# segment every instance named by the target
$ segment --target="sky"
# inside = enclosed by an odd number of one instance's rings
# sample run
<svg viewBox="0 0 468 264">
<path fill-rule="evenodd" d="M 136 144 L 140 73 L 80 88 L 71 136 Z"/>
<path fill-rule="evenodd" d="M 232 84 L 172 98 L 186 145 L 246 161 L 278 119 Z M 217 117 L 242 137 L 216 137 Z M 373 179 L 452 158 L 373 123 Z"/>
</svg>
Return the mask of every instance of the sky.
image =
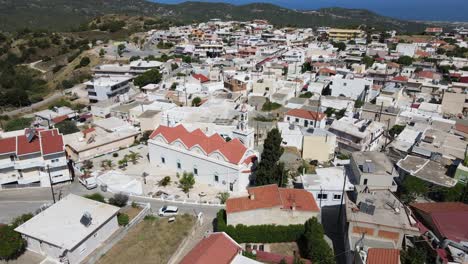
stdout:
<svg viewBox="0 0 468 264">
<path fill-rule="evenodd" d="M 276 4 L 284 7 L 298 9 L 315 9 L 325 7 L 364 8 L 376 12 L 382 15 L 409 20 L 456 21 L 468 21 L 468 0 L 197 0 L 208 2 L 226 2 L 236 4 L 243 4 L 255 2 L 266 2 Z M 166 3 L 177 3 L 184 2 L 184 0 L 151 0 L 155 2 Z"/>
</svg>

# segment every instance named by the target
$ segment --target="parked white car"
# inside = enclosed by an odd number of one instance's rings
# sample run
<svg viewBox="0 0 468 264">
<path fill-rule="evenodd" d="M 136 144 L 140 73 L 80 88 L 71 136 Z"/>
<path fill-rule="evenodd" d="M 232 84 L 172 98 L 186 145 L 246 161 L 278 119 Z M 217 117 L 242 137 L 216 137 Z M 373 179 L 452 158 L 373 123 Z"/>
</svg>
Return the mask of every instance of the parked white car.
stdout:
<svg viewBox="0 0 468 264">
<path fill-rule="evenodd" d="M 163 206 L 163 207 L 159 209 L 158 215 L 162 217 L 165 216 L 174 216 L 178 214 L 178 207 L 174 206 Z"/>
<path fill-rule="evenodd" d="M 83 175 L 78 177 L 80 183 L 84 186 L 89 190 L 97 187 L 97 184 L 96 177 L 90 175 L 86 176 Z"/>
</svg>

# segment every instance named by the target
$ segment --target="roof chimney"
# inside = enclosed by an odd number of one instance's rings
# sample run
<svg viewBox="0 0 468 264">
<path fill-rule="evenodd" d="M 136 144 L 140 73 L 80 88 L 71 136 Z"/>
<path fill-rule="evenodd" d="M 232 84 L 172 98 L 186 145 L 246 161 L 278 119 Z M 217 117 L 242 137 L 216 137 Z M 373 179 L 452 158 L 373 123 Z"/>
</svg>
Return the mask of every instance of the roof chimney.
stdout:
<svg viewBox="0 0 468 264">
<path fill-rule="evenodd" d="M 291 208 L 292 211 L 295 211 L 296 209 L 296 204 L 297 203 L 293 202 Z"/>
<path fill-rule="evenodd" d="M 255 200 L 255 195 L 253 194 L 249 194 L 249 199 L 251 200 Z"/>
</svg>

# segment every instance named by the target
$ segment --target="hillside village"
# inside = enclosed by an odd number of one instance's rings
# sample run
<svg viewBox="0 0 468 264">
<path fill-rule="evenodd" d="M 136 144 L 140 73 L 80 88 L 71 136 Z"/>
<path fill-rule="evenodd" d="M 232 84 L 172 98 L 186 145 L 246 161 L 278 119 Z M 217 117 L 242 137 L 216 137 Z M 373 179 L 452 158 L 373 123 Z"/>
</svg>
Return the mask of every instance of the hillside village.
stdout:
<svg viewBox="0 0 468 264">
<path fill-rule="evenodd" d="M 97 39 L 91 43 L 81 40 L 69 52 L 80 51 L 70 60 L 52 58 L 24 64 L 50 78 L 39 83 L 41 107 L 28 99 L 38 90 L 24 92 L 29 105 L 9 105 L 0 117 L 0 224 L 0 263 L 162 263 L 206 264 L 275 263 L 356 263 L 360 264 L 439 263 L 468 263 L 468 118 L 468 29 L 461 27 L 451 30 L 429 26 L 422 35 L 400 35 L 397 31 L 369 32 L 363 29 L 275 27 L 266 20 L 234 21 L 212 19 L 203 23 L 148 29 L 134 34 L 127 40 Z M 121 26 L 95 19 L 93 30 L 98 31 Z M 46 93 L 52 86 L 56 98 L 48 106 Z M 7 98 L 21 97 L 12 88 Z"/>
</svg>

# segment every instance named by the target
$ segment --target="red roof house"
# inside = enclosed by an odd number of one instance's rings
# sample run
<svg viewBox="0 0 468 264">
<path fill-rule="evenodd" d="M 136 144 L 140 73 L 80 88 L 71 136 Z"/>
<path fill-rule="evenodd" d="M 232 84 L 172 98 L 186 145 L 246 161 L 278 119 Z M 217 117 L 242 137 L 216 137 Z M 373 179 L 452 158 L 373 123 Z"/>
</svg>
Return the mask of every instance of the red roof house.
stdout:
<svg viewBox="0 0 468 264">
<path fill-rule="evenodd" d="M 304 189 L 279 188 L 276 184 L 274 184 L 257 187 L 252 187 L 247 189 L 249 195 L 243 197 L 231 198 L 227 200 L 226 204 L 227 224 L 234 225 L 241 223 L 248 225 L 273 224 L 302 224 L 308 219 L 317 215 L 320 211 L 312 194 Z M 256 210 L 261 210 L 263 213 L 252 213 Z"/>
<path fill-rule="evenodd" d="M 230 264 L 237 256 L 241 255 L 242 250 L 241 246 L 225 233 L 223 231 L 219 233 L 214 233 L 202 239 L 182 260 L 179 264 Z"/>
<path fill-rule="evenodd" d="M 202 83 L 208 82 L 210 81 L 209 78 L 202 74 L 193 74 L 192 77 L 198 80 Z"/>
<path fill-rule="evenodd" d="M 449 239 L 456 242 L 464 241 L 468 241 L 468 229 L 467 225 L 468 221 L 468 205 L 460 202 L 441 202 L 437 203 L 413 203 L 411 206 L 420 218 L 423 223 L 437 235 L 440 240 Z"/>
</svg>

